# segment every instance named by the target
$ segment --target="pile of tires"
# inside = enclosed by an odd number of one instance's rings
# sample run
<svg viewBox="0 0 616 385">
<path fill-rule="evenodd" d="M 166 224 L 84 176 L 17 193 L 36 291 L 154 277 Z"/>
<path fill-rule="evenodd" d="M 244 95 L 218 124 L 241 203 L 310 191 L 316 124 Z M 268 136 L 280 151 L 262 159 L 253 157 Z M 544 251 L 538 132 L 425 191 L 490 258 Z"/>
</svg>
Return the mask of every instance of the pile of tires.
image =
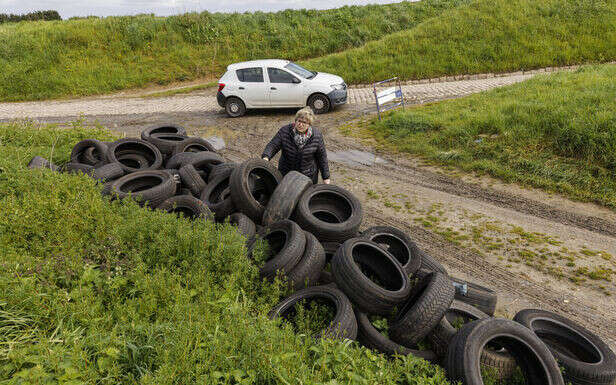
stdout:
<svg viewBox="0 0 616 385">
<path fill-rule="evenodd" d="M 93 139 L 83 140 L 76 144 L 72 150 L 69 162 L 60 167 L 40 157 L 34 157 L 27 166 L 31 168 L 48 168 L 54 170 L 88 175 L 103 185 L 102 193 L 115 199 L 132 199 L 143 206 L 183 215 L 192 218 L 211 218 L 212 214 L 206 204 L 200 200 L 199 194 L 205 186 L 204 180 L 216 165 L 224 163 L 223 158 L 217 153 L 212 145 L 202 138 L 187 136 L 186 131 L 183 127 L 175 125 L 164 125 L 148 128 L 141 133 L 141 138 L 125 138 L 112 142 L 103 142 Z"/>
<path fill-rule="evenodd" d="M 192 218 L 231 222 L 245 236 L 250 258 L 258 239 L 268 244 L 265 260 L 259 266 L 260 277 L 269 281 L 281 276 L 293 293 L 270 311 L 270 318 L 290 318 L 294 312 L 296 305 L 304 301 L 321 300 L 336 310 L 327 327 L 315 336 L 356 340 L 368 348 L 390 355 L 413 355 L 444 366 L 451 380 L 471 385 L 483 384 L 481 367 L 490 368 L 502 381 L 513 376 L 518 367 L 527 384 L 590 384 L 613 385 L 616 381 L 616 356 L 600 338 L 583 327 L 559 315 L 545 311 L 530 309 L 519 312 L 513 320 L 494 317 L 497 301 L 497 293 L 485 287 L 451 277 L 439 262 L 417 246 L 408 234 L 391 226 L 374 226 L 360 232 L 363 216 L 361 202 L 350 192 L 338 186 L 312 183 L 305 175 L 292 171 L 284 176 L 269 162 L 259 159 L 251 159 L 238 164 L 225 161 L 206 140 L 186 135 L 186 130 L 179 126 L 155 126 L 144 131 L 140 139 L 128 138 L 109 143 L 85 139 L 74 146 L 69 163 L 59 167 L 40 157 L 33 158 L 28 167 L 87 174 L 104 185 L 103 193 L 115 199 L 133 199 L 143 206 L 172 212 Z M 375 316 L 387 320 L 387 333 L 374 325 Z"/>
</svg>

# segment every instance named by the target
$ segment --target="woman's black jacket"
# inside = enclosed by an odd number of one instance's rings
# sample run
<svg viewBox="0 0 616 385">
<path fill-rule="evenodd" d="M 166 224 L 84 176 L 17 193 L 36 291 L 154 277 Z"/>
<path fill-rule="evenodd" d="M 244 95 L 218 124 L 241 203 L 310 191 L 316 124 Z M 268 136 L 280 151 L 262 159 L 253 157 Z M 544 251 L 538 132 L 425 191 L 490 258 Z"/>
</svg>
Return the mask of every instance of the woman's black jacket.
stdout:
<svg viewBox="0 0 616 385">
<path fill-rule="evenodd" d="M 319 129 L 312 127 L 313 132 L 311 137 L 301 150 L 295 143 L 293 131 L 293 124 L 289 124 L 282 127 L 267 145 L 261 156 L 270 159 L 279 151 L 282 151 L 278 166 L 279 171 L 284 175 L 290 171 L 294 170 L 300 172 L 316 182 L 318 175 L 319 170 L 323 179 L 329 179 L 330 175 L 328 165 L 326 149 L 322 133 Z"/>
</svg>

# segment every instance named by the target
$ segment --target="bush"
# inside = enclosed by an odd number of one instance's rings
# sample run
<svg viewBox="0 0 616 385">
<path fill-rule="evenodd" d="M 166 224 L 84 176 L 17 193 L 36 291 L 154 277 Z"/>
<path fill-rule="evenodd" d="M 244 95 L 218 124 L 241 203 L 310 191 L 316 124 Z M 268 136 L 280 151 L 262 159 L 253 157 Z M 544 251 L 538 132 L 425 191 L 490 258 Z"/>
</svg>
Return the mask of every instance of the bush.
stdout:
<svg viewBox="0 0 616 385">
<path fill-rule="evenodd" d="M 52 20 L 62 20 L 58 12 L 54 10 L 49 10 L 45 11 L 38 11 L 20 15 L 14 14 L 0 14 L 0 24 L 10 22 L 30 21 L 45 20 L 47 21 Z"/>
</svg>

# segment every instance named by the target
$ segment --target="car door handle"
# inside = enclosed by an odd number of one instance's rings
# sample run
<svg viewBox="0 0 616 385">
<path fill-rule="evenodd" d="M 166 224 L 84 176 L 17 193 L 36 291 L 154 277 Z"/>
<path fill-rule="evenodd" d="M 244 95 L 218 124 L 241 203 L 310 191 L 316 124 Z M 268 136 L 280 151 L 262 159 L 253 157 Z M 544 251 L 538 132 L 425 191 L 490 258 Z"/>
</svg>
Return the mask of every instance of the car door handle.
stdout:
<svg viewBox="0 0 616 385">
<path fill-rule="evenodd" d="M 269 88 L 272 90 L 276 90 L 278 88 L 274 87 Z"/>
<path fill-rule="evenodd" d="M 240 90 L 244 90 L 246 88 L 242 87 L 239 87 Z"/>
</svg>

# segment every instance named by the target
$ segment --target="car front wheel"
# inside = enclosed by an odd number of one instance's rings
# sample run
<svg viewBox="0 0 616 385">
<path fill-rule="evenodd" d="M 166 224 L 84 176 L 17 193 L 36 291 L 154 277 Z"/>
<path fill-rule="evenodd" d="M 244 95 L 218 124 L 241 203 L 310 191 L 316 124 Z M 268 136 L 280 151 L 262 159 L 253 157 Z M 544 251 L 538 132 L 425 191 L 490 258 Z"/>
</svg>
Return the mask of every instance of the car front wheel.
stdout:
<svg viewBox="0 0 616 385">
<path fill-rule="evenodd" d="M 312 108 L 315 114 L 322 114 L 328 112 L 330 109 L 330 102 L 327 96 L 321 94 L 317 94 L 310 97 L 308 101 L 308 106 Z"/>
<path fill-rule="evenodd" d="M 227 99 L 225 105 L 225 109 L 228 116 L 233 118 L 242 116 L 246 113 L 246 108 L 244 102 L 238 98 L 232 97 Z"/>
</svg>

